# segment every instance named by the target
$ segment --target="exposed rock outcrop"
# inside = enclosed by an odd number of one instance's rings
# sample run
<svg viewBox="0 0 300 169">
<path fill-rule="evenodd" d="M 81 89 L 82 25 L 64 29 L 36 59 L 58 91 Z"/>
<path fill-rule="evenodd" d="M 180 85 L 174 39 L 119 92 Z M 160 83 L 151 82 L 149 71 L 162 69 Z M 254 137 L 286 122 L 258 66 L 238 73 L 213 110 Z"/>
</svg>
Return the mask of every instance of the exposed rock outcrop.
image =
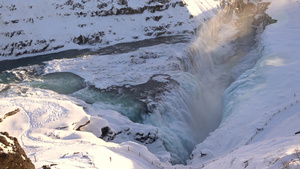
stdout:
<svg viewBox="0 0 300 169">
<path fill-rule="evenodd" d="M 29 158 L 27 156 L 24 151 L 19 144 L 16 138 L 9 136 L 10 135 L 6 132 L 0 132 L 0 164 L 1 169 L 33 169 L 35 168 L 33 164 Z"/>
<path fill-rule="evenodd" d="M 0 117 L 0 123 L 5 119 L 10 116 L 14 115 L 20 111 L 20 109 L 18 108 L 14 110 L 5 114 L 1 119 Z"/>
</svg>

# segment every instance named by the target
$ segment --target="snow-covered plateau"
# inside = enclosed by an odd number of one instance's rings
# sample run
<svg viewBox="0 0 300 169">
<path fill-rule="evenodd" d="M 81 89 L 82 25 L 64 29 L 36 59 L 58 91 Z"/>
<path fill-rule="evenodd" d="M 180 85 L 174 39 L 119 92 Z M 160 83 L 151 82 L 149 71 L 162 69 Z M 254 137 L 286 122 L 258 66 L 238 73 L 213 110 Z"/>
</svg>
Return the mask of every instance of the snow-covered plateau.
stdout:
<svg viewBox="0 0 300 169">
<path fill-rule="evenodd" d="M 300 52 L 300 0 L 171 0 L 87 0 L 43 1 L 33 0 L 21 2 L 13 0 L 0 0 L 0 131 L 16 137 L 29 158 L 37 168 L 99 168 L 103 169 L 136 168 L 159 168 L 164 169 L 179 168 L 225 168 L 300 168 L 300 75 L 300 61 L 298 56 Z M 11 153 L 10 149 L 0 143 L 1 155 Z"/>
</svg>

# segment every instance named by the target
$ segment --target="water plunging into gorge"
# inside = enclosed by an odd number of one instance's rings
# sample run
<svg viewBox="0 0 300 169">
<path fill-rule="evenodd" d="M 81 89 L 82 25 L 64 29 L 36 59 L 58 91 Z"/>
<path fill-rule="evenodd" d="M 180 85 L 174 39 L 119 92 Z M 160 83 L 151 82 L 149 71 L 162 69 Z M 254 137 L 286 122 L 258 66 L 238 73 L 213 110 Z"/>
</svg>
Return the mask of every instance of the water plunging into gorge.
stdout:
<svg viewBox="0 0 300 169">
<path fill-rule="evenodd" d="M 223 108 L 222 101 L 223 93 L 228 86 L 242 73 L 253 66 L 260 57 L 260 49 L 256 49 L 259 37 L 266 25 L 275 21 L 264 13 L 269 3 L 246 3 L 237 0 L 224 5 L 224 9 L 217 15 L 209 21 L 203 24 L 198 33 L 198 37 L 194 40 L 186 51 L 186 55 L 181 60 L 183 72 L 178 75 L 171 77 L 179 82 L 179 86 L 170 92 L 166 92 L 161 102 L 152 103 L 149 109 L 154 113 L 144 117 L 144 123 L 159 126 L 160 130 L 166 149 L 171 152 L 173 163 L 184 163 L 187 158 L 196 144 L 201 142 L 213 131 L 219 126 L 223 115 Z M 232 73 L 232 69 L 239 63 L 240 59 L 247 55 L 252 50 L 251 61 L 246 68 L 235 69 Z"/>
</svg>

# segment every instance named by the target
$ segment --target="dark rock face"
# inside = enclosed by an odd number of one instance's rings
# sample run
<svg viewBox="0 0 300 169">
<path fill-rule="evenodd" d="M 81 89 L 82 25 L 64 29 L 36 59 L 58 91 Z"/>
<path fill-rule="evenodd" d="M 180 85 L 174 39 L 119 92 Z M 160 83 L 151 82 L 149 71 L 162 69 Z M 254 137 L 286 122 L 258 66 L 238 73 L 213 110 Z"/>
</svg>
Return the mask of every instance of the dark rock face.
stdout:
<svg viewBox="0 0 300 169">
<path fill-rule="evenodd" d="M 56 50 L 61 48 L 65 46 L 64 45 L 60 45 L 51 47 L 49 47 L 52 42 L 56 42 L 55 41 L 54 39 L 47 40 L 43 39 L 44 40 L 36 40 L 38 41 L 28 40 L 20 41 L 5 45 L 4 46 L 2 49 L 3 51 L 7 51 L 7 53 L 0 53 L 0 56 L 8 56 L 13 55 L 15 54 L 16 56 L 33 53 L 40 53 L 45 51 Z M 13 32 L 11 33 L 9 32 L 4 35 L 7 36 L 12 37 L 15 35 L 21 35 L 17 33 L 14 34 Z M 31 47 L 33 46 L 39 46 L 39 47 L 35 49 L 27 50 L 26 49 L 27 47 Z M 18 51 L 20 52 L 15 52 L 15 50 Z M 24 48 L 25 50 L 23 50 Z"/>
<path fill-rule="evenodd" d="M 134 138 L 134 139 L 138 141 L 146 144 L 150 144 L 154 142 L 158 139 L 158 132 L 154 133 L 150 133 L 151 132 L 147 133 L 135 133 Z"/>
<path fill-rule="evenodd" d="M 101 127 L 102 134 L 100 138 L 106 141 L 110 141 L 114 139 L 116 135 L 111 129 L 111 128 L 107 126 L 102 128 Z"/>
<path fill-rule="evenodd" d="M 34 169 L 35 167 L 27 156 L 24 151 L 19 144 L 16 138 L 12 137 L 9 136 L 7 132 L 0 132 L 0 159 L 1 169 Z"/>
<path fill-rule="evenodd" d="M 102 41 L 102 39 L 105 35 L 104 31 L 100 31 L 102 32 L 94 33 L 95 34 L 85 36 L 81 35 L 77 37 L 76 36 L 73 40 L 74 43 L 81 45 L 85 44 L 89 44 L 91 45 L 97 43 L 101 43 Z"/>
<path fill-rule="evenodd" d="M 125 134 L 126 135 L 131 135 L 133 139 L 137 141 L 146 145 L 147 144 L 151 144 L 156 141 L 159 137 L 158 134 L 158 130 L 154 130 L 147 132 L 141 133 L 143 132 L 135 132 L 129 129 L 125 129 L 116 133 L 115 132 L 112 138 L 108 140 L 103 139 L 106 141 L 111 141 L 115 139 L 119 135 Z"/>
</svg>

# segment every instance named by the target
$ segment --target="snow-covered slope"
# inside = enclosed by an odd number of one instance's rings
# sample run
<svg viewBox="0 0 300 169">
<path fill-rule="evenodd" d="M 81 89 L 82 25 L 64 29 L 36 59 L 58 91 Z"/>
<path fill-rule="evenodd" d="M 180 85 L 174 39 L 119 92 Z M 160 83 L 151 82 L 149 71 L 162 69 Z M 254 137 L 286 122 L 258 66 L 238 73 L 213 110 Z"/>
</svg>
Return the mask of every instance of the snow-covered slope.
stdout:
<svg viewBox="0 0 300 169">
<path fill-rule="evenodd" d="M 12 59 L 16 56 L 23 55 L 28 56 L 28 54 L 46 52 L 44 51 L 62 50 L 78 48 L 91 48 L 91 45 L 98 47 L 118 43 L 144 39 L 164 35 L 193 34 L 203 20 L 212 17 L 217 10 L 218 1 L 205 0 L 200 2 L 192 0 L 142 0 L 138 1 L 134 0 L 66 0 L 43 1 L 37 0 L 25 1 L 21 3 L 17 1 L 0 0 L 0 55 L 2 59 Z"/>
<path fill-rule="evenodd" d="M 300 43 L 299 38 L 300 25 L 299 14 L 300 2 L 295 0 L 291 1 L 272 1 L 267 12 L 272 17 L 278 20 L 277 23 L 267 26 L 261 37 L 259 47 L 262 57 L 253 68 L 242 74 L 226 91 L 224 95 L 224 113 L 223 120 L 219 128 L 215 131 L 202 143 L 196 146 L 190 164 L 200 164 L 208 168 L 284 168 L 289 166 L 292 168 L 299 168 L 299 141 L 300 137 L 297 133 L 300 129 L 299 125 L 300 109 L 299 101 L 300 87 L 299 88 L 300 79 L 298 74 L 300 61 L 298 55 L 300 51 L 298 47 Z"/>
<path fill-rule="evenodd" d="M 143 160 L 139 160 L 140 156 L 134 152 L 138 151 L 158 165 L 159 161 L 154 155 L 150 154 L 146 148 L 135 143 L 128 142 L 123 144 L 118 144 L 108 143 L 98 138 L 92 132 L 79 131 L 75 129 L 82 125 L 83 119 L 89 118 L 81 107 L 77 106 L 73 101 L 65 100 L 67 98 L 48 99 L 46 93 L 34 93 L 39 91 L 32 91 L 31 94 L 38 94 L 39 98 L 22 97 L 12 98 L 2 98 L 0 102 L 1 110 L 1 117 L 3 112 L 8 112 L 15 108 L 19 108 L 19 112 L 3 120 L 0 124 L 1 130 L 8 131 L 13 135 L 17 136 L 28 154 L 38 169 L 45 165 L 53 166 L 50 168 L 138 168 L 149 168 L 149 162 Z M 98 125 L 106 125 L 98 116 Z"/>
</svg>

